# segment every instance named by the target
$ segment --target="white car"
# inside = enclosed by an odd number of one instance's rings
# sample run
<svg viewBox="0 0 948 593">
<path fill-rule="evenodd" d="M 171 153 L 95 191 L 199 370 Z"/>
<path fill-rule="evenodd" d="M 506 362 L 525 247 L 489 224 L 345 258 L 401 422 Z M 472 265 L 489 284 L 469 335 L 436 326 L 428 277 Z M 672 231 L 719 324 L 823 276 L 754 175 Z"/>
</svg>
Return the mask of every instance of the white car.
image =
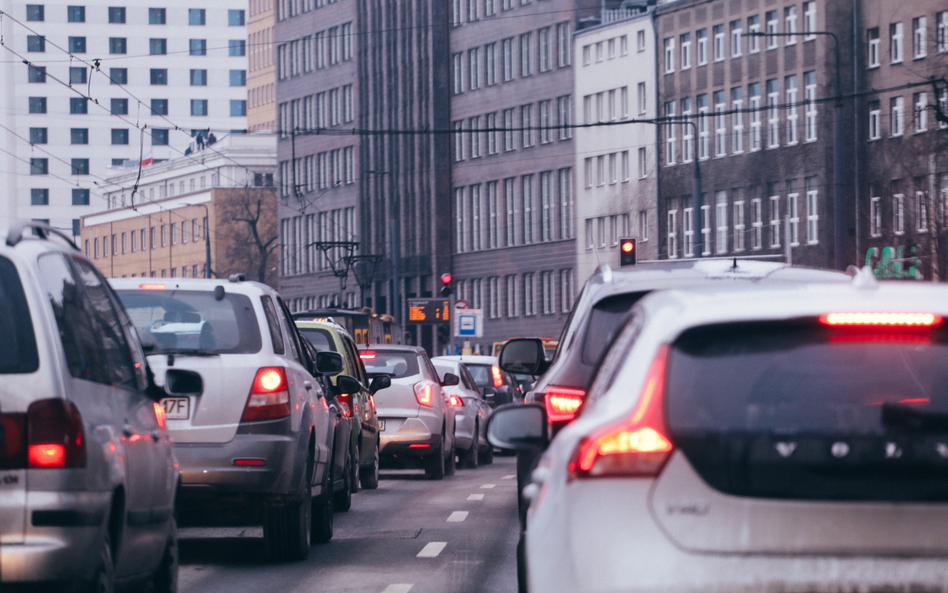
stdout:
<svg viewBox="0 0 948 593">
<path fill-rule="evenodd" d="M 525 544 L 527 587 L 533 592 L 730 593 L 809 591 L 944 591 L 948 569 L 948 292 L 944 285 L 879 283 L 865 269 L 848 285 L 763 286 L 657 292 L 642 299 L 602 363 L 582 414 L 552 440 L 524 493 L 530 499 Z M 541 403 L 495 410 L 487 431 L 495 447 L 544 447 L 547 428 Z"/>
<path fill-rule="evenodd" d="M 443 382 L 448 373 L 458 376 L 460 381 L 457 385 L 445 386 L 443 390 L 455 412 L 456 429 L 455 434 L 455 451 L 462 468 L 472 469 L 477 467 L 480 458 L 484 456 L 480 451 L 482 442 L 487 447 L 485 435 L 486 425 L 491 409 L 482 396 L 477 384 L 465 364 L 446 357 L 436 357 L 431 360 Z"/>
</svg>

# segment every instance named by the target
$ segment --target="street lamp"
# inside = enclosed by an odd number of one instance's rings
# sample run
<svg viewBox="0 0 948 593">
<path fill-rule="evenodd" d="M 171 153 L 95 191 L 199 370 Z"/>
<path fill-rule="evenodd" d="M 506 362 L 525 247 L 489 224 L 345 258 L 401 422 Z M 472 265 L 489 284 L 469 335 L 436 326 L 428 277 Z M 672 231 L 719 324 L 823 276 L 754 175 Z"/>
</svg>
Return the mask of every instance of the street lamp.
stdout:
<svg viewBox="0 0 948 593">
<path fill-rule="evenodd" d="M 206 258 L 205 273 L 205 278 L 211 278 L 211 252 L 209 230 L 208 228 L 209 224 L 209 211 L 206 205 L 202 203 L 194 204 L 186 203 L 185 206 L 199 206 L 205 209 L 204 229 L 205 241 L 205 254 Z"/>
<path fill-rule="evenodd" d="M 835 74 L 836 83 L 834 109 L 833 167 L 834 187 L 833 203 L 834 211 L 834 267 L 838 270 L 845 270 L 844 247 L 844 238 L 845 228 L 843 216 L 844 201 L 843 196 L 843 167 L 842 148 L 844 144 L 843 109 L 843 103 L 841 81 L 839 40 L 837 35 L 830 31 L 806 31 L 802 33 L 750 32 L 744 35 L 751 37 L 769 37 L 773 36 L 790 37 L 813 35 L 830 36 L 834 42 Z M 856 231 L 858 235 L 858 220 Z"/>
</svg>

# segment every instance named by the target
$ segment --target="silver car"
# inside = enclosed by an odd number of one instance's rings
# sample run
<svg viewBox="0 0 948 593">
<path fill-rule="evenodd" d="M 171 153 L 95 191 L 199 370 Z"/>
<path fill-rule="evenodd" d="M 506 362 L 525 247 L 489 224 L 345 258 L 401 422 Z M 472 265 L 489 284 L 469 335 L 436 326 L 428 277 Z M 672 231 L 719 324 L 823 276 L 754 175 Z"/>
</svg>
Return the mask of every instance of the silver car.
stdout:
<svg viewBox="0 0 948 593">
<path fill-rule="evenodd" d="M 455 472 L 455 412 L 441 387 L 458 384 L 459 378 L 449 372 L 442 381 L 424 349 L 416 346 L 396 345 L 360 345 L 360 356 L 371 379 L 385 374 L 391 378 L 391 386 L 375 395 L 380 430 L 381 460 L 390 462 L 394 460 L 405 462 L 422 461 L 428 479 L 440 479 Z"/>
<path fill-rule="evenodd" d="M 271 558 L 294 560 L 306 558 L 312 541 L 328 541 L 332 535 L 334 481 L 345 487 L 346 476 L 332 474 L 334 430 L 338 418 L 329 408 L 312 361 L 280 296 L 268 286 L 234 277 L 229 280 L 129 278 L 112 280 L 141 336 L 152 345 L 147 358 L 159 377 L 170 369 L 187 369 L 200 374 L 204 381 L 201 394 L 162 399 L 181 468 L 179 519 L 189 524 L 263 524 L 264 544 Z M 337 353 L 320 353 L 341 363 Z"/>
<path fill-rule="evenodd" d="M 21 223 L 0 234 L 6 241 L 0 245 L 0 505 L 0 590 L 28 584 L 46 592 L 60 586 L 75 586 L 94 591 L 112 591 L 116 582 L 150 582 L 154 592 L 171 593 L 177 589 L 177 533 L 173 506 L 179 477 L 160 399 L 164 393 L 151 382 L 138 336 L 119 300 L 100 273 L 65 236 L 45 224 Z M 176 370 L 170 379 L 178 383 L 199 384 L 199 378 Z"/>
<path fill-rule="evenodd" d="M 456 425 L 455 451 L 462 468 L 472 469 L 477 467 L 479 460 L 483 455 L 480 451 L 482 444 L 486 445 L 485 428 L 492 408 L 483 398 L 476 382 L 465 363 L 446 357 L 434 357 L 432 362 L 444 382 L 448 374 L 457 375 L 461 381 L 456 385 L 444 387 L 444 391 L 455 411 Z"/>
</svg>

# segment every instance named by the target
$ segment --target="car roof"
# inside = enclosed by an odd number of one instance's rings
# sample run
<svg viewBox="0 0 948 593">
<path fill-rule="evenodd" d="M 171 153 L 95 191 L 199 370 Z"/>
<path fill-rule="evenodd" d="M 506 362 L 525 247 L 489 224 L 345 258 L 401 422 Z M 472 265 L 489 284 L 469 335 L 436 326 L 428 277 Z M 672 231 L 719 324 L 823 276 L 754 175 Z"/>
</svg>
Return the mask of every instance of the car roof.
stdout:
<svg viewBox="0 0 948 593">
<path fill-rule="evenodd" d="M 223 286 L 226 292 L 232 292 L 248 294 L 259 294 L 264 293 L 275 294 L 275 290 L 264 284 L 252 281 L 234 281 L 227 279 L 181 278 L 159 278 L 138 277 L 134 278 L 110 278 L 109 282 L 115 290 L 143 290 L 152 289 L 206 291 L 212 291 L 218 286 Z"/>
<path fill-rule="evenodd" d="M 358 350 L 385 351 L 396 351 L 403 352 L 426 353 L 425 349 L 419 346 L 396 344 L 358 344 Z"/>
<path fill-rule="evenodd" d="M 347 330 L 342 326 L 334 322 L 326 321 L 315 321 L 298 319 L 294 319 L 294 323 L 298 328 L 302 328 L 325 329 L 349 335 Z"/>
<path fill-rule="evenodd" d="M 498 358 L 496 357 L 484 355 L 447 355 L 436 357 L 437 359 L 453 361 L 470 364 L 487 364 L 494 365 L 498 364 Z"/>
</svg>

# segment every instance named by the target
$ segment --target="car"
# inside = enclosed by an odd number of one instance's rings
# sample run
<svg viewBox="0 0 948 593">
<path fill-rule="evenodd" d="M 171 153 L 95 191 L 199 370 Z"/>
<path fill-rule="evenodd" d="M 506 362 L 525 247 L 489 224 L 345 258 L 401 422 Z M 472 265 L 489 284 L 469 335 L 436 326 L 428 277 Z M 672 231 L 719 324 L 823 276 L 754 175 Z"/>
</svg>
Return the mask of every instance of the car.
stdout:
<svg viewBox="0 0 948 593">
<path fill-rule="evenodd" d="M 877 282 L 867 267 L 848 284 L 769 284 L 661 291 L 640 299 L 629 314 L 590 386 L 585 411 L 550 442 L 546 405 L 535 403 L 495 410 L 488 427 L 488 438 L 497 446 L 547 449 L 525 492 L 530 502 L 524 548 L 527 591 L 719 592 L 901 590 L 909 583 L 920 592 L 943 589 L 948 549 L 948 472 L 948 440 L 944 431 L 948 414 L 948 290 L 942 285 Z"/>
<path fill-rule="evenodd" d="M 444 383 L 447 374 L 455 374 L 461 381 L 456 385 L 444 387 L 443 389 L 455 411 L 456 429 L 455 449 L 461 467 L 474 470 L 483 458 L 485 463 L 491 463 L 493 448 L 486 442 L 485 433 L 486 423 L 492 408 L 483 397 L 477 384 L 465 364 L 448 357 L 436 357 L 431 360 Z M 485 454 L 486 449 L 490 451 L 490 455 Z"/>
<path fill-rule="evenodd" d="M 332 381 L 338 381 L 339 376 L 346 375 L 360 383 L 352 394 L 341 394 L 343 413 L 352 423 L 351 455 L 356 462 L 352 467 L 350 480 L 353 493 L 360 487 L 373 490 L 378 487 L 380 462 L 378 417 L 375 400 L 375 394 L 381 387 L 371 384 L 353 338 L 346 329 L 335 323 L 327 321 L 307 321 L 297 317 L 295 322 L 301 334 L 309 339 L 318 351 L 328 351 L 337 352 L 343 357 L 343 367 L 339 375 L 328 377 Z"/>
<path fill-rule="evenodd" d="M 25 586 L 48 592 L 67 585 L 110 592 L 117 583 L 150 583 L 155 592 L 172 593 L 177 589 L 178 545 L 174 507 L 179 475 L 160 400 L 168 395 L 154 384 L 135 328 L 105 278 L 65 234 L 43 223 L 23 221 L 1 232 L 0 257 L 0 392 L 0 590 Z M 184 388 L 199 386 L 200 378 L 174 368 L 168 375 L 168 384 Z"/>
<path fill-rule="evenodd" d="M 516 377 L 500 368 L 497 357 L 480 355 L 448 355 L 437 357 L 442 360 L 450 360 L 462 363 L 469 370 L 484 398 L 492 408 L 508 403 L 523 401 L 523 392 Z"/>
<path fill-rule="evenodd" d="M 417 345 L 360 345 L 359 354 L 370 378 L 389 376 L 391 386 L 375 396 L 381 434 L 381 458 L 383 462 L 400 462 L 409 463 L 421 461 L 427 478 L 437 480 L 454 473 L 456 465 L 455 452 L 455 412 L 441 388 L 458 384 L 460 377 L 448 372 L 443 379 L 439 376 L 425 350 Z"/>
<path fill-rule="evenodd" d="M 199 394 L 162 400 L 180 466 L 179 520 L 190 525 L 225 524 L 262 524 L 265 551 L 274 560 L 299 560 L 307 558 L 312 541 L 323 542 L 332 538 L 335 487 L 345 485 L 346 475 L 332 475 L 336 415 L 330 412 L 325 393 L 313 374 L 335 373 L 342 365 L 337 353 L 322 352 L 312 361 L 279 294 L 268 286 L 234 275 L 227 279 L 155 278 L 120 278 L 111 280 L 143 340 L 149 344 L 148 361 L 159 377 L 170 370 L 185 369 L 201 375 L 204 390 Z"/>
</svg>

